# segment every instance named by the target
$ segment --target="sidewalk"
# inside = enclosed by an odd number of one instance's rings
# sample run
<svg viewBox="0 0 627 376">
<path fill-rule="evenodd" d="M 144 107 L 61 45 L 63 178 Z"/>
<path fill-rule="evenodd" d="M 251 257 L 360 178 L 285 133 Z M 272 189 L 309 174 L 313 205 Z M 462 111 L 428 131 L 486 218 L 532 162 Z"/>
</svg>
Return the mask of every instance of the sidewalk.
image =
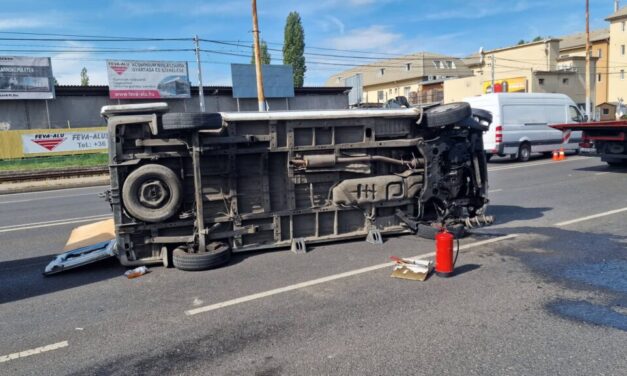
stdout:
<svg viewBox="0 0 627 376">
<path fill-rule="evenodd" d="M 108 185 L 110 181 L 109 174 L 97 174 L 99 175 L 76 177 L 50 179 L 16 182 L 4 183 L 0 183 L 0 194 L 19 193 L 42 191 L 57 189 L 85 187 L 93 186 Z"/>
</svg>

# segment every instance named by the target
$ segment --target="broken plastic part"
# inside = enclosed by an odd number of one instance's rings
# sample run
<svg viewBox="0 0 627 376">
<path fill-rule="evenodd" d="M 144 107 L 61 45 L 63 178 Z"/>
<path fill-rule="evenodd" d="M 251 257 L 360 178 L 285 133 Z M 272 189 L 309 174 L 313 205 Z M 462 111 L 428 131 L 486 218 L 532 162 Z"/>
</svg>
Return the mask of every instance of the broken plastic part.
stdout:
<svg viewBox="0 0 627 376">
<path fill-rule="evenodd" d="M 58 273 L 81 266 L 88 264 L 114 256 L 114 252 L 116 241 L 114 240 L 109 240 L 69 251 L 56 256 L 54 260 L 49 263 L 45 268 L 43 275 L 50 275 Z"/>
</svg>

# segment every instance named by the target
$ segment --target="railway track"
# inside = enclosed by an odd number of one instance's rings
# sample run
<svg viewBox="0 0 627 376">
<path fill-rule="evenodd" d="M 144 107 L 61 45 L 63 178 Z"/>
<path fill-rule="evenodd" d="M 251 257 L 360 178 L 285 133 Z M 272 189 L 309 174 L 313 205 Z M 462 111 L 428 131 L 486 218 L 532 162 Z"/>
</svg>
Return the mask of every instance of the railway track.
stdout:
<svg viewBox="0 0 627 376">
<path fill-rule="evenodd" d="M 36 170 L 21 172 L 0 172 L 0 183 L 30 181 L 56 179 L 90 176 L 108 174 L 109 170 L 108 167 L 92 167 L 88 168 L 73 168 L 63 169 L 41 170 Z"/>
</svg>

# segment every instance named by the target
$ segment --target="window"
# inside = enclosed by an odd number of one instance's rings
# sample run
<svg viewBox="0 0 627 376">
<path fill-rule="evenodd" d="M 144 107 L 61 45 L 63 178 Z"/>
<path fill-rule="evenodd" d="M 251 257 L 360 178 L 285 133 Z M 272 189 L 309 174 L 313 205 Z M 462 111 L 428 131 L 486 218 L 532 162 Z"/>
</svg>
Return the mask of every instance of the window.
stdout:
<svg viewBox="0 0 627 376">
<path fill-rule="evenodd" d="M 432 62 L 435 68 L 441 68 L 441 61 L 437 60 L 435 60 Z"/>
<path fill-rule="evenodd" d="M 625 45 L 621 45 L 621 55 L 625 55 Z"/>
<path fill-rule="evenodd" d="M 609 115 L 609 109 L 607 108 L 603 108 L 602 112 L 604 116 L 605 115 Z"/>
<path fill-rule="evenodd" d="M 625 22 L 624 20 L 621 24 L 621 29 L 624 33 L 625 29 L 626 25 L 625 26 Z"/>
<path fill-rule="evenodd" d="M 538 79 L 539 85 L 544 85 L 544 80 L 545 82 L 544 78 L 540 78 Z"/>
<path fill-rule="evenodd" d="M 574 106 L 569 106 L 569 117 L 572 121 L 577 122 L 583 122 L 584 120 L 583 116 L 580 112 L 578 108 Z"/>
<path fill-rule="evenodd" d="M 382 102 L 384 99 L 384 92 L 382 91 L 377 91 L 377 102 Z"/>
<path fill-rule="evenodd" d="M 454 62 L 452 61 L 445 61 L 444 63 L 444 67 L 447 69 L 455 69 L 456 67 Z"/>
<path fill-rule="evenodd" d="M 406 71 L 410 71 L 411 69 L 411 63 L 406 63 L 405 65 L 405 69 Z"/>
<path fill-rule="evenodd" d="M 624 73 L 625 71 L 621 69 L 620 72 L 620 79 L 623 80 L 624 80 Z"/>
<path fill-rule="evenodd" d="M 383 76 L 385 73 L 385 68 L 380 68 L 379 71 L 378 75 L 381 76 Z"/>
<path fill-rule="evenodd" d="M 569 81 L 569 79 L 567 78 L 563 78 L 562 80 L 562 84 L 564 85 L 568 85 Z"/>
<path fill-rule="evenodd" d="M 404 95 L 405 97 L 409 97 L 409 92 L 410 94 L 411 87 L 404 87 Z"/>
<path fill-rule="evenodd" d="M 598 49 L 598 58 L 602 58 L 602 50 L 600 49 Z"/>
</svg>

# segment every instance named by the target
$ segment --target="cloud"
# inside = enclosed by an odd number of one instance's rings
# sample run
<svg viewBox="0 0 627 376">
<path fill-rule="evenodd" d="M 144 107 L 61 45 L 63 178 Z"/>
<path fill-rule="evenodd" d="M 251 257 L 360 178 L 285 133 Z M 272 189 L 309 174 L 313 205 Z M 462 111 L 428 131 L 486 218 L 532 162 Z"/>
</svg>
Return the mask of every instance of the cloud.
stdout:
<svg viewBox="0 0 627 376">
<path fill-rule="evenodd" d="M 402 34 L 396 33 L 389 31 L 387 27 L 380 25 L 373 25 L 366 28 L 353 29 L 344 35 L 329 39 L 328 44 L 329 44 L 338 49 L 357 50 L 388 50 L 392 48 L 394 43 L 402 39 Z"/>
<path fill-rule="evenodd" d="M 502 14 L 522 12 L 541 5 L 541 3 L 532 3 L 525 1 L 520 1 L 513 3 L 500 1 L 497 3 L 493 2 L 487 3 L 484 2 L 476 5 L 472 5 L 467 7 L 457 8 L 440 12 L 428 13 L 423 16 L 423 19 L 432 20 L 469 19 L 479 19 L 498 15 Z"/>
<path fill-rule="evenodd" d="M 324 32 L 336 32 L 340 34 L 345 34 L 345 24 L 338 18 L 334 16 L 328 15 L 323 17 L 318 20 L 318 24 Z"/>
<path fill-rule="evenodd" d="M 51 24 L 47 19 L 31 17 L 8 17 L 6 18 L 0 18 L 0 30 L 20 29 L 35 28 L 45 27 Z"/>
<path fill-rule="evenodd" d="M 90 85 L 107 85 L 108 81 L 107 77 L 105 61 L 89 52 L 79 51 L 74 52 L 65 52 L 51 55 L 53 75 L 61 85 L 76 85 L 80 84 L 80 72 L 83 67 L 87 69 L 90 80 Z M 88 48 L 93 46 L 83 42 L 65 42 L 68 48 Z"/>
</svg>

